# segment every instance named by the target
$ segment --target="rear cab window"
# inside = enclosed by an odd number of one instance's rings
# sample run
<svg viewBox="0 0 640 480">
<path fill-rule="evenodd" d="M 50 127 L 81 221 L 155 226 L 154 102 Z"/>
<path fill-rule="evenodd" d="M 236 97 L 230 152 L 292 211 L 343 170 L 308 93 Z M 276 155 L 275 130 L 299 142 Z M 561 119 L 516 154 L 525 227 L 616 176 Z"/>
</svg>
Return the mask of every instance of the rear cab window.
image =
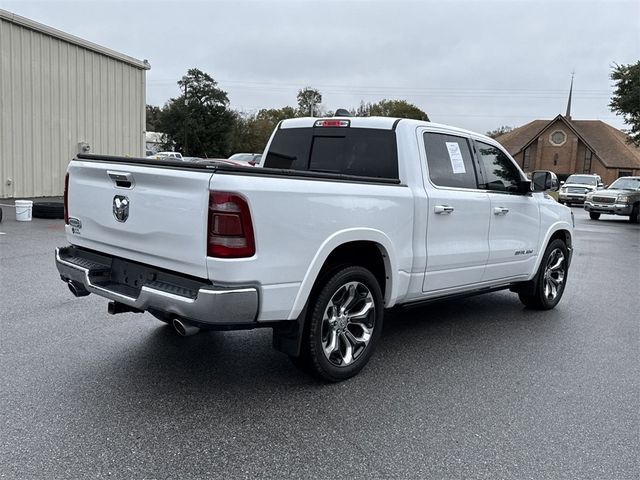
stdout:
<svg viewBox="0 0 640 480">
<path fill-rule="evenodd" d="M 307 128 L 282 128 L 277 130 L 267 153 L 263 166 L 269 168 L 286 169 L 387 179 L 399 179 L 396 137 L 394 130 L 346 127 L 309 127 Z"/>
</svg>

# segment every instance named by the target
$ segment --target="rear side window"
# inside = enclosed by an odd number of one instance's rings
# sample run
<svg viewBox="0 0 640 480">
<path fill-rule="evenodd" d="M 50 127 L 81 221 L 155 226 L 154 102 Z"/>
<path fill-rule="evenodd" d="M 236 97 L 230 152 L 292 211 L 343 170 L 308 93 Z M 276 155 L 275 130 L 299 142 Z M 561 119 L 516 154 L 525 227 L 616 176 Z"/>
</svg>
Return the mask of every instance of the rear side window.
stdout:
<svg viewBox="0 0 640 480">
<path fill-rule="evenodd" d="M 277 130 L 264 163 L 265 167 L 312 171 L 370 177 L 394 179 L 398 179 L 398 166 L 395 133 L 390 130 L 354 128 L 298 128 Z"/>
<path fill-rule="evenodd" d="M 467 138 L 444 134 L 426 132 L 424 136 L 425 148 L 430 179 L 437 186 L 465 188 L 477 189 L 477 180 L 470 146 Z"/>
</svg>

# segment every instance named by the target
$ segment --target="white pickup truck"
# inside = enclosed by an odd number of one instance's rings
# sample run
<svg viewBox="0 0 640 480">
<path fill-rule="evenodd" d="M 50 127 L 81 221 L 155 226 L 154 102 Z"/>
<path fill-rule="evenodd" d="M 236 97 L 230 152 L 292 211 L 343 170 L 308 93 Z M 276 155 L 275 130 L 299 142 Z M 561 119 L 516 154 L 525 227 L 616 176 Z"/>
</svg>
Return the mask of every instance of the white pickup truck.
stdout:
<svg viewBox="0 0 640 480">
<path fill-rule="evenodd" d="M 147 311 L 185 336 L 203 329 L 274 328 L 273 344 L 297 363 L 331 382 L 354 376 L 368 362 L 382 331 L 384 311 L 392 307 L 506 289 L 516 292 L 528 308 L 553 309 L 564 292 L 572 252 L 573 220 L 571 211 L 544 193 L 559 186 L 552 172 L 535 172 L 530 182 L 498 143 L 483 135 L 443 125 L 406 119 L 341 117 L 327 119 L 301 118 L 282 121 L 274 132 L 257 167 L 147 160 L 82 154 L 69 163 L 65 189 L 66 233 L 70 245 L 56 250 L 56 263 L 62 279 L 77 297 L 93 293 L 110 299 L 108 313 Z"/>
</svg>

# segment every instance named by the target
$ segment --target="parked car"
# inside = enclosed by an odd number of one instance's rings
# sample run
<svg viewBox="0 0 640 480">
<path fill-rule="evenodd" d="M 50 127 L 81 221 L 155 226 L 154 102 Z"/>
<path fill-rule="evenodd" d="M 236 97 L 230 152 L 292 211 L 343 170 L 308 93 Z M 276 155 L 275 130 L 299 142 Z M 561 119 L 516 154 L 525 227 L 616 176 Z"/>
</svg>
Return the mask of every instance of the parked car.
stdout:
<svg viewBox="0 0 640 480">
<path fill-rule="evenodd" d="M 158 152 L 148 157 L 146 158 L 148 158 L 176 160 L 182 160 L 183 158 L 180 152 Z"/>
<path fill-rule="evenodd" d="M 616 215 L 629 216 L 629 220 L 633 223 L 640 223 L 640 176 L 629 176 L 619 178 L 615 181 L 606 189 L 596 192 L 589 193 L 585 201 L 584 207 L 589 213 L 591 219 L 598 220 L 601 214 L 612 214 Z"/>
<path fill-rule="evenodd" d="M 262 154 L 252 153 L 237 153 L 230 156 L 229 160 L 240 163 L 248 164 L 253 166 L 259 163 L 262 156 Z"/>
<path fill-rule="evenodd" d="M 76 297 L 94 293 L 110 300 L 109 313 L 148 312 L 186 336 L 202 329 L 273 328 L 273 345 L 327 381 L 337 381 L 353 376 L 365 366 L 380 338 L 385 310 L 398 305 L 413 305 L 442 299 L 507 289 L 516 292 L 524 305 L 533 309 L 554 309 L 564 293 L 572 253 L 573 213 L 542 192 L 559 188 L 553 172 L 535 171 L 530 182 L 499 142 L 478 133 L 416 120 L 377 117 L 292 119 L 281 122 L 271 138 L 261 165 L 255 169 L 208 162 L 160 169 L 135 159 L 81 154 L 69 164 L 65 191 L 68 246 L 56 250 L 56 264 L 62 278 Z"/>
<path fill-rule="evenodd" d="M 559 190 L 558 201 L 563 204 L 584 203 L 587 194 L 605 187 L 600 176 L 599 175 L 583 174 L 573 174 L 568 177 L 566 181 Z"/>
</svg>

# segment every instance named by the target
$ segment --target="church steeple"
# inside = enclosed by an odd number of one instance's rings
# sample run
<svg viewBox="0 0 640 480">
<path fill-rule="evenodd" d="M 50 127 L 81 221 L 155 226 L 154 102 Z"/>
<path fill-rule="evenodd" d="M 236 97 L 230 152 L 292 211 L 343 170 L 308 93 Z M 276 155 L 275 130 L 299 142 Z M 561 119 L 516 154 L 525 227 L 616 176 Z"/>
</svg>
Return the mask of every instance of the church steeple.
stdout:
<svg viewBox="0 0 640 480">
<path fill-rule="evenodd" d="M 571 120 L 571 109 L 572 93 L 574 74 L 576 72 L 572 72 L 571 82 L 570 89 L 567 106 L 565 117 L 568 119 L 566 120 Z"/>
</svg>

